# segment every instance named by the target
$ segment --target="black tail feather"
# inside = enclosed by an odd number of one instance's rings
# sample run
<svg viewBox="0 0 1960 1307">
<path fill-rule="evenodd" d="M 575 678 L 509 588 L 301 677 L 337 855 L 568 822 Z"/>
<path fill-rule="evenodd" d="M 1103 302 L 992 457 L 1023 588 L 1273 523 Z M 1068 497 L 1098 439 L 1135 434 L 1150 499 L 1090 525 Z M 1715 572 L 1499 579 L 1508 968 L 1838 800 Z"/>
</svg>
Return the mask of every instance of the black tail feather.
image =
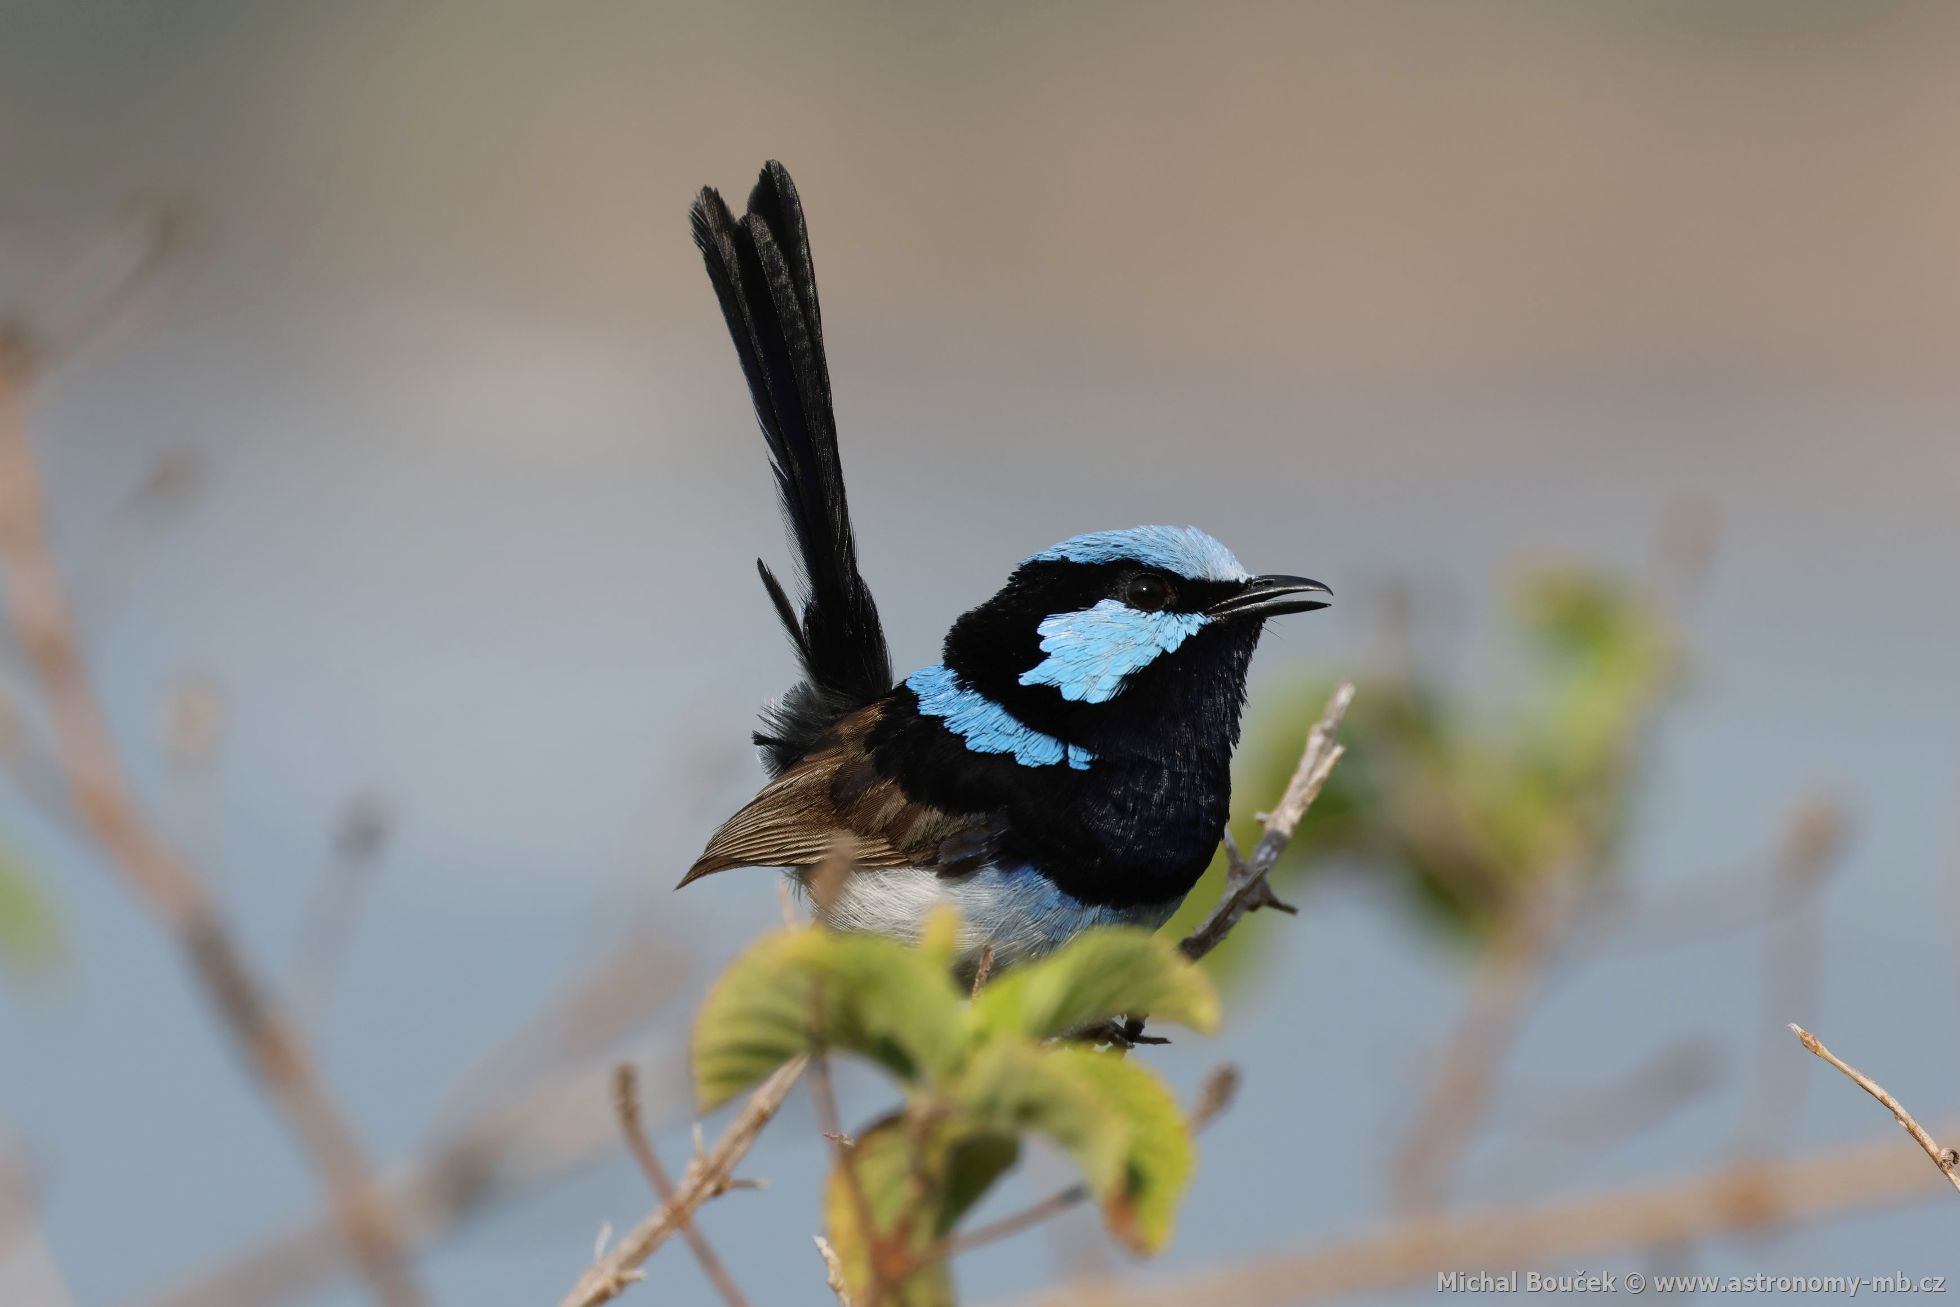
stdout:
<svg viewBox="0 0 1960 1307">
<path fill-rule="evenodd" d="M 793 763 L 839 718 L 885 693 L 892 685 L 889 655 L 874 600 L 858 570 L 837 442 L 814 271 L 804 217 L 794 185 L 780 163 L 767 163 L 739 221 L 716 191 L 705 187 L 690 212 L 691 224 L 733 338 L 771 456 L 786 522 L 798 553 L 804 586 L 801 619 L 768 567 L 758 564 L 766 588 L 796 647 L 805 679 L 763 714 L 765 729 L 755 736 L 775 772 Z"/>
<path fill-rule="evenodd" d="M 758 573 L 768 595 L 797 652 L 800 664 L 808 664 L 809 652 L 803 636 L 801 621 L 789 597 L 775 575 L 762 559 L 757 559 Z"/>
</svg>

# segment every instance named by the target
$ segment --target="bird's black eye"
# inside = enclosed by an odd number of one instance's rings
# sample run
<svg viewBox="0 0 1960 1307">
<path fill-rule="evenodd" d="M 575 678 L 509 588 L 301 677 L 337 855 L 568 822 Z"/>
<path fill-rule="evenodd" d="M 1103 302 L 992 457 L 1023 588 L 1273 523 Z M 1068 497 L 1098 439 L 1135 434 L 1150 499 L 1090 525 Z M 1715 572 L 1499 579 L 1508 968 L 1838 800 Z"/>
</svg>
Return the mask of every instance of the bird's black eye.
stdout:
<svg viewBox="0 0 1960 1307">
<path fill-rule="evenodd" d="M 1156 611 L 1162 609 L 1171 601 L 1171 591 L 1168 582 L 1162 577 L 1152 573 L 1140 573 L 1131 577 L 1124 583 L 1121 598 L 1128 607 L 1143 611 Z"/>
</svg>

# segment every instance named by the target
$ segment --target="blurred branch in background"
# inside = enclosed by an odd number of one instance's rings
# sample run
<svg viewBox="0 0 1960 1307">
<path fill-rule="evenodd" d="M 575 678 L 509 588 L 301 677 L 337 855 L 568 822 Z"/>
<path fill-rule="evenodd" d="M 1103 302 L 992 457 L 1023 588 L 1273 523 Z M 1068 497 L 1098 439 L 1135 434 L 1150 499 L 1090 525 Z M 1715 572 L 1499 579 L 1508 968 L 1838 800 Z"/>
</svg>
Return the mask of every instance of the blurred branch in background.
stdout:
<svg viewBox="0 0 1960 1307">
<path fill-rule="evenodd" d="M 615 1059 L 607 1058 L 551 1075 L 515 1100 L 450 1124 L 425 1154 L 391 1171 L 380 1183 L 375 1203 L 405 1248 L 425 1248 L 498 1206 L 542 1189 L 606 1155 L 617 1146 L 617 1126 L 607 1109 Z M 342 1279 L 350 1269 L 346 1248 L 330 1215 L 323 1214 L 265 1241 L 144 1301 L 148 1307 L 259 1307 L 304 1296 Z M 687 1098 L 677 1076 L 659 1083 L 643 1102 L 643 1111 L 661 1118 L 684 1112 Z M 636 1059 L 673 1067 L 680 1060 L 671 1043 L 660 1041 L 634 1051 Z"/>
<path fill-rule="evenodd" d="M 165 775 L 157 826 L 184 859 L 198 866 L 216 896 L 222 899 L 228 886 L 218 786 L 230 722 L 230 702 L 222 686 L 213 678 L 194 674 L 178 678 L 167 690 L 161 715 L 161 744 Z"/>
<path fill-rule="evenodd" d="M 1408 1217 L 1354 1237 L 1152 1282 L 1122 1279 L 1065 1284 L 1018 1302 L 1015 1307 L 1061 1302 L 1073 1307 L 1274 1307 L 1411 1286 L 1435 1287 L 1438 1269 L 1500 1272 L 1615 1251 L 1690 1246 L 1723 1236 L 1762 1235 L 1858 1211 L 1876 1210 L 1923 1200 L 1929 1189 L 1925 1163 L 1889 1139 L 1782 1160 L 1740 1162 L 1675 1180 L 1557 1196 L 1537 1203 Z"/>
<path fill-rule="evenodd" d="M 1717 1086 L 1723 1063 L 1712 1039 L 1685 1035 L 1651 1052 L 1618 1078 L 1549 1092 L 1509 1087 L 1500 1104 L 1496 1127 L 1575 1151 L 1589 1161 L 1613 1143 L 1621 1144 L 1669 1119 L 1676 1112 Z"/>
<path fill-rule="evenodd" d="M 8 630 L 24 663 L 14 681 L 41 700 L 52 739 L 38 741 L 31 716 L 7 698 L 0 721 L 0 759 L 22 792 L 52 823 L 92 845 L 179 942 L 212 1008 L 322 1177 L 329 1199 L 327 1212 L 158 1298 L 184 1307 L 254 1307 L 306 1292 L 356 1269 L 384 1302 L 405 1306 L 422 1301 L 409 1269 L 410 1251 L 497 1202 L 600 1157 L 616 1137 L 607 1107 L 609 1066 L 577 1064 L 638 1028 L 676 989 L 687 963 L 679 950 L 646 948 L 637 931 L 570 983 L 562 996 L 470 1077 L 455 1100 L 482 1100 L 478 1085 L 493 1083 L 499 1099 L 448 1119 L 429 1153 L 377 1179 L 315 1068 L 300 1025 L 252 970 L 223 920 L 210 877 L 164 838 L 138 807 L 91 685 L 73 615 L 75 600 L 53 564 L 26 411 L 29 385 L 48 365 L 109 329 L 164 259 L 167 224 L 138 224 L 151 243 L 106 242 L 83 278 L 92 289 L 87 303 L 50 315 L 57 325 L 34 340 L 21 327 L 0 335 L 0 573 L 8 598 Z M 379 800 L 357 797 L 340 815 L 330 858 L 302 921 L 293 950 L 292 982 L 318 1020 L 342 970 L 394 818 Z M 218 687 L 195 681 L 172 695 L 165 724 L 172 769 L 208 774 L 222 736 L 224 703 Z M 31 883 L 0 855 L 0 956 L 16 965 L 50 946 L 52 921 Z M 195 484 L 184 466 L 160 466 L 110 523 L 116 548 L 95 561 L 125 554 L 134 518 Z M 680 1109 L 683 1096 L 663 1081 L 652 1104 L 663 1115 Z"/>
<path fill-rule="evenodd" d="M 399 1243 L 372 1201 L 372 1175 L 360 1145 L 320 1078 L 301 1034 L 254 974 L 231 936 L 204 879 L 157 835 L 135 802 L 89 678 L 69 600 L 49 549 L 38 470 L 27 426 L 27 392 L 41 360 L 25 329 L 0 330 L 0 578 L 7 596 L 9 633 L 25 655 L 53 728 L 52 752 L 64 797 L 74 813 L 73 831 L 91 844 L 178 942 L 211 1005 L 318 1171 L 334 1206 L 337 1224 L 378 1299 L 395 1307 L 410 1307 L 423 1301 Z M 92 333 L 103 319 L 83 313 L 77 335 Z M 119 304 L 131 291 L 119 284 L 98 298 Z M 138 260 L 134 277 L 155 265 Z"/>
<path fill-rule="evenodd" d="M 28 1163 L 10 1147 L 0 1143 L 0 1301 L 44 1307 L 72 1307 L 74 1300 L 54 1259 L 41 1223 L 40 1196 Z"/>
<path fill-rule="evenodd" d="M 1766 914 L 1768 921 L 1762 993 L 1763 1015 L 1756 1062 L 1754 1099 L 1746 1119 L 1743 1149 L 1766 1153 L 1780 1147 L 1800 1118 L 1807 1079 L 1787 1074 L 1778 1026 L 1791 1011 L 1817 1012 L 1821 1000 L 1820 971 L 1824 945 L 1821 887 L 1844 847 L 1846 819 L 1836 802 L 1819 797 L 1802 803 L 1792 815 L 1767 888 Z"/>
<path fill-rule="evenodd" d="M 400 1165 L 382 1180 L 378 1202 L 405 1247 L 423 1249 L 499 1206 L 545 1187 L 611 1154 L 620 1129 L 612 1111 L 618 1053 L 605 1054 L 639 1030 L 678 993 L 689 971 L 679 949 L 650 947 L 639 922 L 625 930 L 618 944 L 570 979 L 555 998 L 461 1078 L 447 1100 L 434 1140 L 424 1154 Z M 149 1307 L 258 1307 L 303 1295 L 346 1276 L 350 1261 L 329 1214 L 324 1214 L 252 1247 L 148 1300 Z M 687 1112 L 681 1053 L 669 1041 L 658 1040 L 627 1052 L 631 1061 L 671 1071 L 646 1085 L 640 1096 L 641 1114 L 649 1120 L 671 1119 Z"/>
<path fill-rule="evenodd" d="M 295 933 L 288 986 L 308 1028 L 317 1028 L 342 977 L 363 914 L 394 829 L 394 813 L 383 797 L 359 794 L 347 802 L 336 819 L 327 862 L 314 885 Z"/>
<path fill-rule="evenodd" d="M 1490 944 L 1473 981 L 1471 996 L 1449 1038 L 1422 1108 L 1401 1137 L 1390 1174 L 1391 1202 L 1400 1210 L 1432 1210 L 1444 1201 L 1463 1154 L 1467 1151 L 1491 1105 L 1500 1071 L 1524 1024 L 1541 973 L 1572 912 L 1572 887 L 1555 883 L 1540 904 L 1520 910 Z"/>
<path fill-rule="evenodd" d="M 1829 795 L 1816 795 L 1799 802 L 1788 815 L 1777 844 L 1760 866 L 1700 874 L 1673 889 L 1604 903 L 1575 925 L 1573 943 L 1591 956 L 1661 952 L 1744 931 L 1774 927 L 1792 913 L 1811 906 L 1840 862 L 1850 823 L 1840 801 Z"/>
<path fill-rule="evenodd" d="M 112 607 L 135 577 L 157 531 L 185 512 L 205 488 L 212 472 L 201 450 L 180 447 L 159 452 L 137 484 L 131 487 L 96 530 L 84 555 L 74 564 L 69 589 L 75 608 L 85 621 Z"/>
</svg>

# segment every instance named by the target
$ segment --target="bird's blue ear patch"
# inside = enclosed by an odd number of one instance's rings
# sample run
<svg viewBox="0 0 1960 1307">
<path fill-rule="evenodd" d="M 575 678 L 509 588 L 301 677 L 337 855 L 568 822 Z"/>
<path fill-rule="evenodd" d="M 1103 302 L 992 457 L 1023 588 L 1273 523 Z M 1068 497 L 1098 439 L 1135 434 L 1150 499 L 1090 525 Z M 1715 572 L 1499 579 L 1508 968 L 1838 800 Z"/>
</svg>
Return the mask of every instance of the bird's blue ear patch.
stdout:
<svg viewBox="0 0 1960 1307">
<path fill-rule="evenodd" d="M 1090 564 L 1133 561 L 1193 580 L 1231 582 L 1248 580 L 1250 575 L 1224 545 L 1210 535 L 1192 526 L 1142 526 L 1124 529 L 1096 532 L 1074 537 L 1028 558 L 1025 562 L 1066 561 Z"/>
<path fill-rule="evenodd" d="M 905 683 L 917 697 L 919 714 L 941 719 L 948 730 L 961 738 L 967 748 L 976 753 L 1011 754 L 1017 763 L 1031 767 L 1065 764 L 1073 770 L 1087 770 L 1096 757 L 1095 752 L 1078 745 L 1070 744 L 1027 726 L 998 704 L 963 683 L 955 671 L 942 665 L 931 666 L 914 673 Z"/>
<path fill-rule="evenodd" d="M 1019 677 L 1020 685 L 1053 685 L 1067 701 L 1103 703 L 1120 692 L 1124 678 L 1179 647 L 1184 640 L 1204 626 L 1208 620 L 1203 614 L 1166 611 L 1142 612 L 1113 599 L 1104 599 L 1088 609 L 1049 616 L 1038 625 L 1045 660 Z"/>
</svg>

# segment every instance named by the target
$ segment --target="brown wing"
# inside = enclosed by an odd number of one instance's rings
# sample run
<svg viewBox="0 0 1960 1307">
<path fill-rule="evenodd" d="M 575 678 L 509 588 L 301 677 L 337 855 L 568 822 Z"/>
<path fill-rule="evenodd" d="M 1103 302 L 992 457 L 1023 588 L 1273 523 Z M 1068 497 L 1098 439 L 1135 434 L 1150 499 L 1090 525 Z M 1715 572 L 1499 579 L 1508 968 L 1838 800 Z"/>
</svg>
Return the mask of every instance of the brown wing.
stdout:
<svg viewBox="0 0 1960 1307">
<path fill-rule="evenodd" d="M 958 815 L 908 798 L 894 779 L 879 772 L 868 753 L 865 740 L 885 705 L 872 704 L 839 722 L 824 744 L 775 778 L 713 835 L 704 851 L 680 882 L 681 887 L 711 872 L 737 867 L 811 867 L 840 854 L 860 868 L 928 867 L 959 871 L 980 861 L 991 849 L 996 826 L 989 815 Z"/>
</svg>

